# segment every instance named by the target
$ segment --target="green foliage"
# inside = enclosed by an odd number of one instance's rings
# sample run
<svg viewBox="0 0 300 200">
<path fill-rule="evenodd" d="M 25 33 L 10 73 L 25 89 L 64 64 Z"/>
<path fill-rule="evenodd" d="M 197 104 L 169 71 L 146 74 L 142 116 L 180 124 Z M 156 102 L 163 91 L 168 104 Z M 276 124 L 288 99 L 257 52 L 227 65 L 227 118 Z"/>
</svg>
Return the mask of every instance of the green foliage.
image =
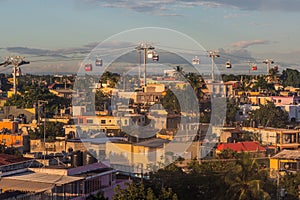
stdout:
<svg viewBox="0 0 300 200">
<path fill-rule="evenodd" d="M 258 164 L 255 160 L 250 157 L 250 154 L 244 153 L 240 154 L 240 158 L 236 160 L 235 170 L 232 170 L 226 175 L 225 180 L 229 187 L 226 193 L 226 199 L 230 199 L 235 200 L 235 199 L 248 200 L 256 200 L 271 199 L 270 195 L 263 189 L 263 182 L 268 180 L 266 174 L 261 171 Z"/>
<path fill-rule="evenodd" d="M 64 124 L 60 122 L 46 122 L 46 131 L 45 129 L 46 135 L 46 140 L 49 141 L 55 141 L 55 138 L 58 137 L 64 137 L 65 135 L 64 130 L 63 128 Z M 30 139 L 39 139 L 43 138 L 44 132 L 44 124 L 40 124 L 37 129 L 29 131 L 29 135 Z"/>
<path fill-rule="evenodd" d="M 48 104 L 46 104 L 46 110 L 49 115 L 53 115 L 56 111 L 59 106 L 66 106 L 66 107 L 70 105 L 70 100 L 65 98 L 59 97 L 51 93 L 50 92 L 47 87 L 36 87 L 32 86 L 25 91 L 20 94 L 13 95 L 13 96 L 9 98 L 5 104 L 7 106 L 16 106 L 19 108 L 33 108 L 38 102 L 38 100 L 48 101 Z"/>
<path fill-rule="evenodd" d="M 252 90 L 256 90 L 256 91 L 260 90 L 264 90 L 273 91 L 275 90 L 274 85 L 275 84 L 269 83 L 268 83 L 265 76 L 262 76 L 258 78 L 257 82 L 255 82 L 254 87 L 253 85 Z"/>
<path fill-rule="evenodd" d="M 18 151 L 18 149 L 12 146 L 10 147 L 5 146 L 7 145 L 0 144 L 0 153 L 12 155 L 19 156 L 23 155 Z"/>
<path fill-rule="evenodd" d="M 178 99 L 177 99 L 175 94 L 170 90 L 169 89 L 166 91 L 166 95 L 161 99 L 161 102 L 165 109 L 166 109 L 170 112 L 180 112 L 180 107 Z"/>
<path fill-rule="evenodd" d="M 260 105 L 260 108 L 256 110 L 253 111 L 250 117 L 250 121 L 253 120 L 257 121 L 260 125 L 264 126 L 280 128 L 285 127 L 289 122 L 288 113 L 280 108 L 275 106 L 273 102 L 269 102 L 265 105 Z"/>
<path fill-rule="evenodd" d="M 231 100 L 227 100 L 226 118 L 226 122 L 227 124 L 231 124 L 236 121 L 235 118 L 236 114 L 239 109 L 238 105 L 233 99 Z"/>
<path fill-rule="evenodd" d="M 235 159 L 228 160 L 224 159 L 218 160 L 202 160 L 200 164 L 196 159 L 191 160 L 187 167 L 189 169 L 188 173 L 185 173 L 174 163 L 152 174 L 149 181 L 145 181 L 144 184 L 152 188 L 155 194 L 161 193 L 162 187 L 172 188 L 172 191 L 176 191 L 177 199 L 207 199 L 214 200 L 233 199 L 231 200 L 239 199 L 243 200 L 252 199 L 270 199 L 270 194 L 276 190 L 273 183 L 267 179 L 268 175 L 266 170 L 252 158 L 250 154 L 245 154 L 243 153 L 235 156 Z"/>
<path fill-rule="evenodd" d="M 110 199 L 105 197 L 103 192 L 101 191 L 97 193 L 97 194 L 89 196 L 88 198 L 87 196 L 87 200 L 108 200 Z"/>
<path fill-rule="evenodd" d="M 280 179 L 280 187 L 286 189 L 288 198 L 287 196 L 286 200 L 287 199 L 298 199 L 298 191 L 299 193 L 298 185 L 300 185 L 300 174 L 299 172 L 294 174 L 292 173 L 287 173 L 281 178 Z"/>
<path fill-rule="evenodd" d="M 105 72 L 104 72 L 100 78 L 100 82 L 103 83 L 109 83 L 109 86 L 113 88 L 115 87 L 118 82 L 120 78 L 120 75 L 116 73 L 112 73 L 112 72 L 107 71 Z"/>
<path fill-rule="evenodd" d="M 225 159 L 232 159 L 237 158 L 237 152 L 236 152 L 231 149 L 223 149 L 219 155 L 220 158 Z"/>
<path fill-rule="evenodd" d="M 288 67 L 285 71 L 284 69 L 280 78 L 285 88 L 287 86 L 300 87 L 300 72 L 294 69 L 290 69 Z"/>
<path fill-rule="evenodd" d="M 143 183 L 136 183 L 132 182 L 126 184 L 125 189 L 121 189 L 120 186 L 116 186 L 114 197 L 113 195 L 113 200 L 177 200 L 177 195 L 173 193 L 172 189 L 171 188 L 165 189 L 163 186 L 160 191 L 157 197 L 150 187 L 146 188 L 145 187 Z"/>
<path fill-rule="evenodd" d="M 99 90 L 97 90 L 95 94 L 95 107 L 96 111 L 101 111 L 105 110 L 105 107 L 107 110 L 107 106 L 111 105 L 110 104 L 110 100 L 111 96 L 110 95 L 106 95 L 104 94 Z"/>
<path fill-rule="evenodd" d="M 241 79 L 239 75 L 229 74 L 222 74 L 222 79 L 224 82 L 231 81 L 240 81 L 240 79 Z"/>
</svg>

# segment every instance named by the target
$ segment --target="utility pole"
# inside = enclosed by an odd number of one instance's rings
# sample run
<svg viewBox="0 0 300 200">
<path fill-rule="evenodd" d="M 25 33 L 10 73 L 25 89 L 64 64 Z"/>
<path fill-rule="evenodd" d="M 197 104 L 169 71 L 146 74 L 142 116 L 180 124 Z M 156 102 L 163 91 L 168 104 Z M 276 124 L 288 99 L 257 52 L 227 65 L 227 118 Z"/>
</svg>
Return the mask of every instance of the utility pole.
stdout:
<svg viewBox="0 0 300 200">
<path fill-rule="evenodd" d="M 141 86 L 141 50 L 138 49 L 138 66 L 139 64 L 138 68 L 139 66 L 138 71 L 138 88 L 142 87 Z"/>
<path fill-rule="evenodd" d="M 46 111 L 44 111 L 44 122 L 43 135 L 44 151 L 44 159 L 45 161 L 46 149 L 45 143 L 46 141 Z M 45 104 L 48 104 L 48 101 L 40 100 L 38 100 L 38 113 L 40 113 L 40 110 L 39 109 L 41 105 L 44 105 L 45 107 Z M 39 120 L 40 116 L 39 114 L 38 120 L 41 121 Z"/>
<path fill-rule="evenodd" d="M 1 63 L 0 62 L 0 66 L 2 66 L 6 67 L 10 65 L 13 65 L 13 84 L 14 82 L 13 89 L 13 93 L 16 94 L 17 92 L 17 82 L 16 84 L 17 71 L 19 70 L 19 66 L 26 64 L 30 64 L 30 62 L 24 61 L 25 57 L 19 56 L 10 56 L 8 57 L 7 57 L 5 62 Z"/>
<path fill-rule="evenodd" d="M 266 59 L 262 62 L 267 65 L 267 75 L 271 74 L 270 73 L 270 65 L 274 63 L 275 62 L 271 59 Z"/>
<path fill-rule="evenodd" d="M 250 60 L 248 62 L 248 72 L 250 76 L 251 68 L 251 64 L 252 64 Z"/>
<path fill-rule="evenodd" d="M 143 50 L 144 52 L 144 86 L 146 86 L 147 85 L 146 80 L 146 70 L 147 54 L 148 50 L 153 50 L 155 49 L 151 44 L 147 43 L 141 43 L 134 49 L 137 49 L 139 51 Z"/>
<path fill-rule="evenodd" d="M 211 57 L 212 65 L 212 82 L 216 81 L 215 80 L 214 73 L 214 61 L 216 57 L 220 57 L 220 56 L 217 51 L 209 51 L 208 54 L 209 52 L 209 57 Z"/>
</svg>

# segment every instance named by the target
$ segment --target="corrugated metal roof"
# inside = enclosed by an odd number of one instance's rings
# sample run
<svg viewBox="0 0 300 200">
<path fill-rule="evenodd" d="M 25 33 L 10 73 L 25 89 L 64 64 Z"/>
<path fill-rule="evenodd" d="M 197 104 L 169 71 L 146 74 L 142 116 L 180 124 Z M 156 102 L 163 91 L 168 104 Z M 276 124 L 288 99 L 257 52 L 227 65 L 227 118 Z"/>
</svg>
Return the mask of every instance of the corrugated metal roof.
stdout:
<svg viewBox="0 0 300 200">
<path fill-rule="evenodd" d="M 37 193 L 46 191 L 52 189 L 54 186 L 54 184 L 46 183 L 35 182 L 22 180 L 16 180 L 12 179 L 2 178 L 0 181 L 0 188 L 4 190 L 11 190 L 27 192 L 33 192 Z"/>
<path fill-rule="evenodd" d="M 63 185 L 69 183 L 75 182 L 75 181 L 83 179 L 84 178 L 71 176 L 53 174 L 41 173 L 27 173 L 25 174 L 17 175 L 9 177 L 4 177 L 4 179 L 19 180 L 29 180 L 33 182 L 46 183 L 53 183 L 57 185 Z"/>
<path fill-rule="evenodd" d="M 58 186 L 63 185 L 84 179 L 85 178 L 79 177 L 69 176 L 52 174 L 40 173 L 26 173 L 20 174 L 8 177 L 3 177 L 0 181 L 0 189 L 13 190 L 29 192 L 42 192 L 51 189 L 56 185 Z"/>
<path fill-rule="evenodd" d="M 271 158 L 284 159 L 299 160 L 300 160 L 300 151 L 298 150 L 284 150 L 282 151 Z"/>
</svg>

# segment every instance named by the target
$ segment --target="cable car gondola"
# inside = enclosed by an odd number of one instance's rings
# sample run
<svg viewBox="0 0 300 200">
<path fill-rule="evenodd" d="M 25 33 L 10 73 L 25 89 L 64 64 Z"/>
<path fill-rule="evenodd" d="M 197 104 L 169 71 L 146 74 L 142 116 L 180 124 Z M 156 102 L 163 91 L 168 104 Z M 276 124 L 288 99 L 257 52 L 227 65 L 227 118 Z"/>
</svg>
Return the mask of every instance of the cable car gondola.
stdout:
<svg viewBox="0 0 300 200">
<path fill-rule="evenodd" d="M 198 56 L 195 56 L 192 61 L 192 64 L 195 65 L 199 65 L 200 63 L 200 58 L 199 60 Z"/>
<path fill-rule="evenodd" d="M 92 71 L 92 64 L 86 64 L 84 69 L 86 70 L 84 71 Z"/>
<path fill-rule="evenodd" d="M 17 67 L 16 70 L 15 75 L 16 73 L 16 77 L 18 77 L 22 75 L 22 73 L 20 67 Z"/>
<path fill-rule="evenodd" d="M 252 68 L 253 71 L 256 71 L 257 70 L 257 66 L 255 65 L 253 65 Z"/>
<path fill-rule="evenodd" d="M 95 62 L 95 65 L 98 66 L 102 66 L 103 64 L 102 59 L 98 59 L 98 57 Z"/>
<path fill-rule="evenodd" d="M 276 71 L 278 71 L 278 66 L 277 65 L 272 68 Z"/>
<path fill-rule="evenodd" d="M 154 53 L 152 50 L 148 50 L 147 55 L 148 58 L 151 59 L 153 58 L 154 54 Z"/>
<path fill-rule="evenodd" d="M 232 66 L 230 61 L 227 61 L 226 64 L 226 68 L 231 68 Z"/>
<path fill-rule="evenodd" d="M 152 61 L 159 61 L 159 55 L 158 54 L 154 54 L 152 59 L 154 60 Z"/>
</svg>

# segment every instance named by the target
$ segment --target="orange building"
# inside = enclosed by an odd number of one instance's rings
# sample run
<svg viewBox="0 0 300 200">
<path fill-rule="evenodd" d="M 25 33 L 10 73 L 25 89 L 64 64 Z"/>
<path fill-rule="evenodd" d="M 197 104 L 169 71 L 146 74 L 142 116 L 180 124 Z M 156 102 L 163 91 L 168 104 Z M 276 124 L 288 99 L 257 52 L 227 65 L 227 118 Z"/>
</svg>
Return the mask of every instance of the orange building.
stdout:
<svg viewBox="0 0 300 200">
<path fill-rule="evenodd" d="M 13 134 L 18 132 L 18 122 L 10 121 L 0 121 L 0 131 L 3 129 L 7 129 L 9 132 Z"/>
<path fill-rule="evenodd" d="M 15 147 L 24 145 L 23 144 L 23 137 L 22 135 L 8 134 L 0 134 L 0 143 L 3 145 L 5 145 L 9 147 L 9 146 L 13 146 Z"/>
</svg>

